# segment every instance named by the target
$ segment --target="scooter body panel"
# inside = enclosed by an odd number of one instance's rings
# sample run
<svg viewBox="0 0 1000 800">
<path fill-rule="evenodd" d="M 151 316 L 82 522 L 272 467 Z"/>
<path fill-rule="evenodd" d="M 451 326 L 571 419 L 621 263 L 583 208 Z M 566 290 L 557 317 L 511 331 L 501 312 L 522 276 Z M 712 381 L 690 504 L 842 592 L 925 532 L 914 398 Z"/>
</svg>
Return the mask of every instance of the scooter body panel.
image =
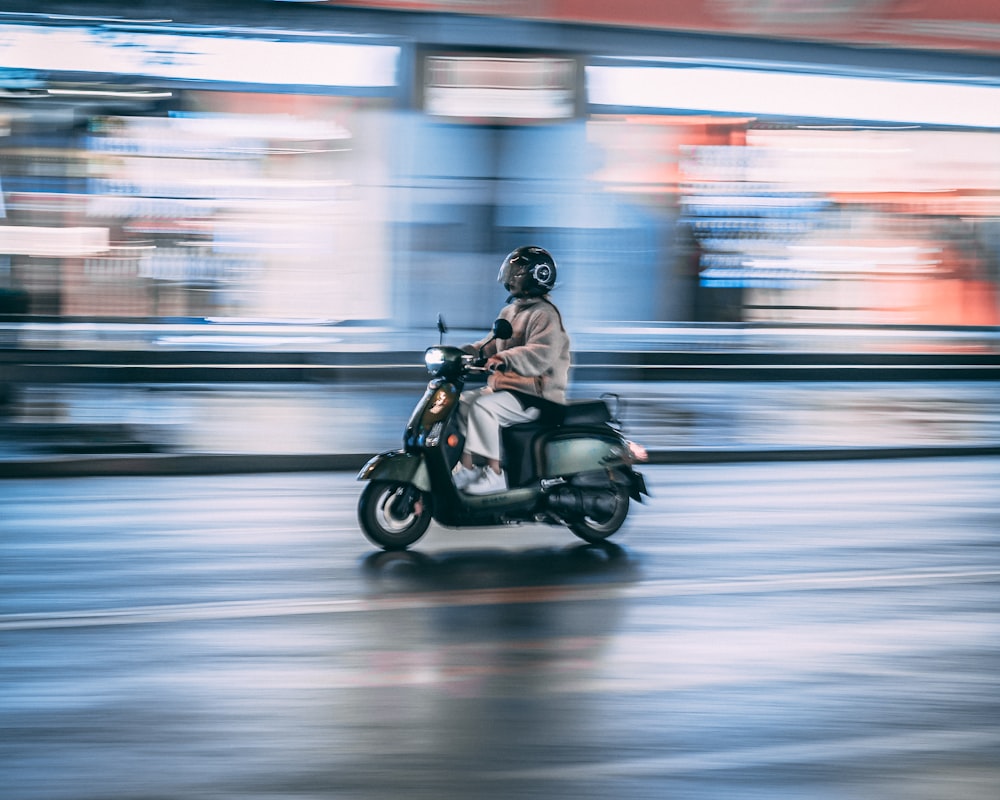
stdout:
<svg viewBox="0 0 1000 800">
<path fill-rule="evenodd" d="M 461 386 L 438 376 L 429 382 L 424 394 L 413 410 L 404 435 L 404 448 L 409 451 L 438 446 L 450 419 L 456 410 L 461 392 Z"/>
<path fill-rule="evenodd" d="M 542 449 L 543 457 L 540 469 L 543 477 L 564 477 L 601 468 L 610 468 L 622 466 L 628 463 L 627 447 L 620 438 L 611 432 L 604 433 L 585 430 L 561 429 L 547 436 Z"/>
</svg>

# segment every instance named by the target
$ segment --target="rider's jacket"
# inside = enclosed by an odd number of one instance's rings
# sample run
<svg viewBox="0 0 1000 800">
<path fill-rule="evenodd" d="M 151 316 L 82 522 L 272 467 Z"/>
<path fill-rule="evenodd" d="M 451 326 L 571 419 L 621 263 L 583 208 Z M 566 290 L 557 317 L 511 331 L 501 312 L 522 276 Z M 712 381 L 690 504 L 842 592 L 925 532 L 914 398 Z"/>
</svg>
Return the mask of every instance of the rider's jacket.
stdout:
<svg viewBox="0 0 1000 800">
<path fill-rule="evenodd" d="M 501 310 L 500 316 L 512 323 L 513 337 L 503 340 L 492 340 L 488 337 L 464 348 L 466 352 L 477 353 L 481 347 L 487 357 L 495 355 L 503 362 L 502 367 L 489 376 L 488 385 L 495 390 L 510 390 L 564 404 L 571 362 L 569 337 L 563 326 L 560 313 L 557 308 L 546 296 L 514 299 Z"/>
</svg>

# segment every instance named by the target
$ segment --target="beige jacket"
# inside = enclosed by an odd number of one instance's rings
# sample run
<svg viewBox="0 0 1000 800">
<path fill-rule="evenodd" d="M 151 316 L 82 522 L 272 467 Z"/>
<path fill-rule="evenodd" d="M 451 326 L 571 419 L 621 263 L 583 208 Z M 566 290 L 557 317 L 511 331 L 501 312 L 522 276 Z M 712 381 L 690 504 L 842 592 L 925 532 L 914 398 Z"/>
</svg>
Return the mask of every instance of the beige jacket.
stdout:
<svg viewBox="0 0 1000 800">
<path fill-rule="evenodd" d="M 488 385 L 495 390 L 513 390 L 559 403 L 565 403 L 571 361 L 569 337 L 563 326 L 560 313 L 554 304 L 543 298 L 519 298 L 503 307 L 499 315 L 511 323 L 514 335 L 509 339 L 488 341 L 489 336 L 463 348 L 466 352 L 477 353 L 481 346 L 486 357 L 495 356 L 503 362 L 503 366 L 489 376 Z"/>
</svg>

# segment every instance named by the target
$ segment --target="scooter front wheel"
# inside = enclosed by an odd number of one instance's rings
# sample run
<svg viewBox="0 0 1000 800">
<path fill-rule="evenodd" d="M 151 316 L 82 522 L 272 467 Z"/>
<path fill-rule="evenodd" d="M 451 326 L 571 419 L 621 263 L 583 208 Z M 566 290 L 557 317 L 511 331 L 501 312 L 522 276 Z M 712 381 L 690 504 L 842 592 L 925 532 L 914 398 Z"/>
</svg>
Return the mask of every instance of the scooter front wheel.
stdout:
<svg viewBox="0 0 1000 800">
<path fill-rule="evenodd" d="M 374 544 L 386 550 L 403 550 L 420 539 L 428 528 L 432 515 L 428 497 L 411 484 L 395 481 L 372 481 L 363 489 L 358 506 L 358 519 L 365 536 Z"/>
</svg>

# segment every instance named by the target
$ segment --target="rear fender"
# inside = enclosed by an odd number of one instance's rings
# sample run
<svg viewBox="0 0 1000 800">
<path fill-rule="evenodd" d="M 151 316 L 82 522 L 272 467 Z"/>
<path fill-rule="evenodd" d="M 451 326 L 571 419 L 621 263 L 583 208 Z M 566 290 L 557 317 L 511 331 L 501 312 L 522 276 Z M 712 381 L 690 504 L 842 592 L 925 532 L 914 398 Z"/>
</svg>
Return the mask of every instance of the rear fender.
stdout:
<svg viewBox="0 0 1000 800">
<path fill-rule="evenodd" d="M 643 474 L 635 470 L 631 470 L 630 479 L 631 477 L 631 497 L 638 502 L 643 502 L 642 495 L 651 496 L 647 488 Z"/>
<path fill-rule="evenodd" d="M 411 484 L 422 491 L 429 492 L 431 488 L 430 478 L 424 457 L 420 455 L 399 450 L 383 452 L 373 457 L 366 463 L 357 476 L 357 480 L 376 480 L 395 481 Z"/>
</svg>

